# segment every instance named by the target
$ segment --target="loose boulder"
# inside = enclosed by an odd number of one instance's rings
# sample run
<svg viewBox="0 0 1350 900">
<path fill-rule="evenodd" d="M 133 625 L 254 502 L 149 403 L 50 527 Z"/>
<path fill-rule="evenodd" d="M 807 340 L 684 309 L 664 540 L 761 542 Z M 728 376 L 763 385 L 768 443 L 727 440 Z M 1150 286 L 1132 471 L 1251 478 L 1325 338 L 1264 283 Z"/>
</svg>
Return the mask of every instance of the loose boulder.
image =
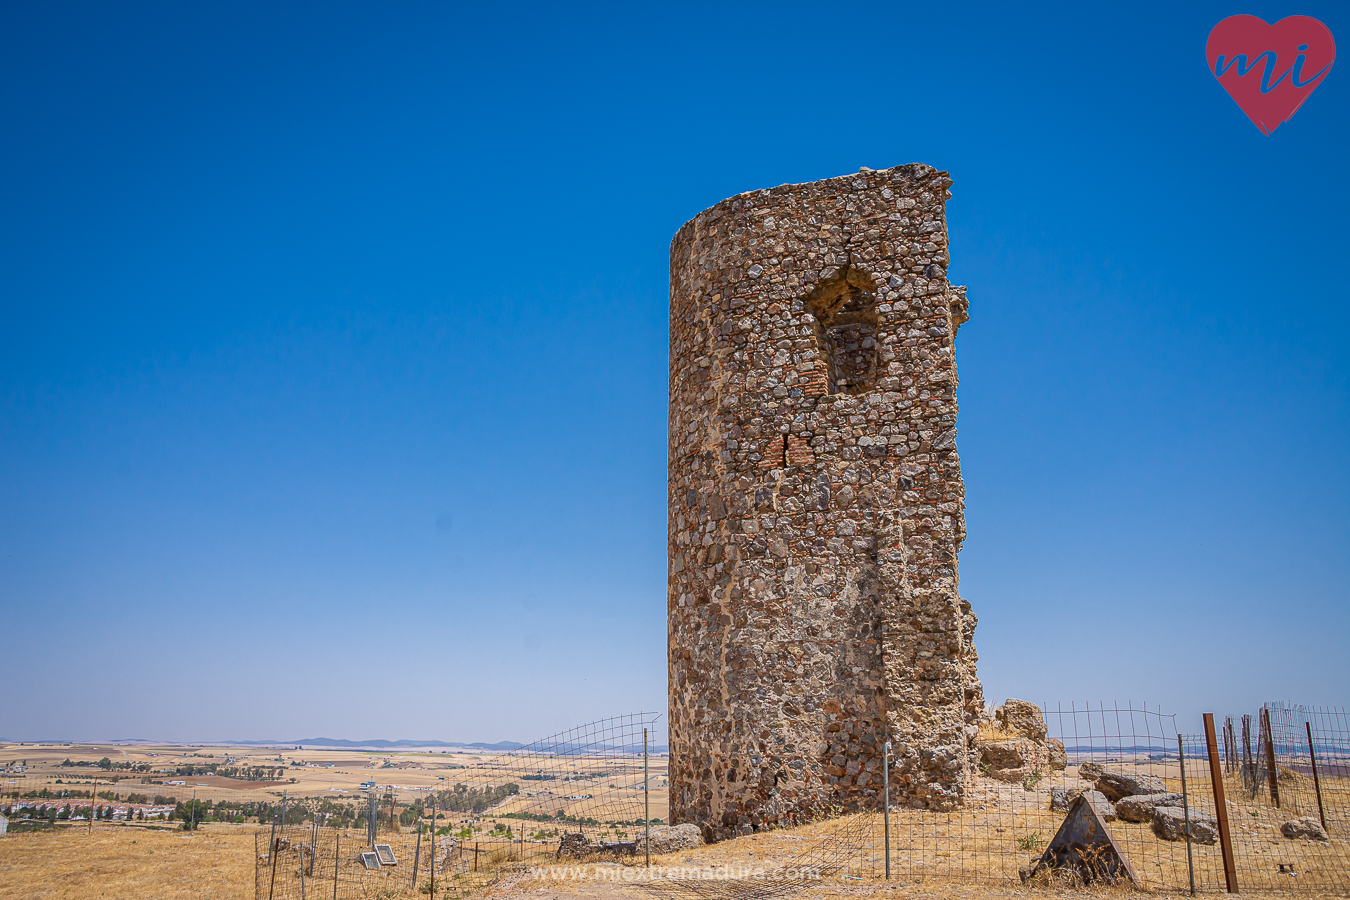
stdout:
<svg viewBox="0 0 1350 900">
<path fill-rule="evenodd" d="M 1130 773 L 1115 769 L 1104 769 L 1095 780 L 1094 786 L 1113 802 L 1128 796 L 1168 793 L 1166 783 L 1160 777 L 1136 773 Z"/>
<path fill-rule="evenodd" d="M 580 856 L 591 852 L 595 849 L 585 834 L 581 833 L 566 833 L 561 836 L 557 853 L 558 857 L 569 856 Z"/>
<path fill-rule="evenodd" d="M 1098 816 L 1104 821 L 1113 821 L 1117 819 L 1117 812 L 1113 804 L 1099 791 L 1091 790 L 1083 792 L 1082 796 L 1092 805 Z"/>
<path fill-rule="evenodd" d="M 985 743 L 981 749 L 981 759 L 988 767 L 988 774 L 994 778 L 1007 783 L 1020 783 L 1036 770 L 1046 771 L 1049 767 L 1048 756 L 1045 747 L 1031 739 L 1023 737 L 1013 740 Z"/>
<path fill-rule="evenodd" d="M 1280 828 L 1285 838 L 1292 839 L 1298 839 L 1328 841 L 1329 837 L 1318 819 L 1310 816 L 1307 816 L 1288 821 L 1282 824 Z"/>
<path fill-rule="evenodd" d="M 1053 787 L 1051 791 L 1050 809 L 1054 811 L 1067 812 L 1078 797 L 1082 794 L 1082 789 L 1076 788 Z"/>
<path fill-rule="evenodd" d="M 989 740 L 990 735 L 981 738 L 979 729 L 976 730 L 976 742 L 980 760 L 989 776 L 1007 783 L 1026 783 L 1029 775 L 1034 783 L 1040 777 L 1066 768 L 1068 759 L 1064 744 L 1059 740 L 1047 738 L 1047 729 L 1044 717 L 1039 707 L 1024 700 L 1010 699 L 994 711 L 993 732 L 1003 740 Z"/>
<path fill-rule="evenodd" d="M 1036 704 L 1017 699 L 1009 699 L 995 711 L 995 717 L 1001 724 L 1003 729 L 1011 735 L 1026 737 L 1038 742 L 1044 742 L 1047 734 L 1047 727 L 1041 710 Z"/>
<path fill-rule="evenodd" d="M 699 827 L 691 823 L 672 826 L 651 826 L 651 853 L 657 855 L 693 849 L 702 846 L 704 842 Z M 646 834 L 641 830 L 637 836 L 636 846 L 639 853 L 645 852 Z"/>
<path fill-rule="evenodd" d="M 1100 777 L 1107 770 L 1103 764 L 1094 762 L 1080 763 L 1079 770 L 1079 776 L 1085 780 L 1094 781 Z"/>
<path fill-rule="evenodd" d="M 1031 766 L 1044 761 L 1045 755 L 1042 748 L 1033 741 L 1025 737 L 1013 740 L 987 743 L 983 748 L 982 760 L 993 768 L 1000 769 L 1010 769 Z"/>
<path fill-rule="evenodd" d="M 1174 806 L 1156 806 L 1153 813 L 1152 830 L 1160 838 L 1171 841 L 1184 841 L 1186 834 L 1186 818 L 1182 808 Z M 1190 811 L 1191 838 L 1194 843 L 1213 844 L 1218 840 L 1217 820 L 1213 816 L 1195 811 Z"/>
<path fill-rule="evenodd" d="M 1182 806 L 1182 795 L 1178 793 L 1165 793 L 1127 796 L 1115 802 L 1116 814 L 1124 821 L 1140 823 L 1147 823 L 1152 821 L 1155 808 L 1159 806 Z"/>
</svg>

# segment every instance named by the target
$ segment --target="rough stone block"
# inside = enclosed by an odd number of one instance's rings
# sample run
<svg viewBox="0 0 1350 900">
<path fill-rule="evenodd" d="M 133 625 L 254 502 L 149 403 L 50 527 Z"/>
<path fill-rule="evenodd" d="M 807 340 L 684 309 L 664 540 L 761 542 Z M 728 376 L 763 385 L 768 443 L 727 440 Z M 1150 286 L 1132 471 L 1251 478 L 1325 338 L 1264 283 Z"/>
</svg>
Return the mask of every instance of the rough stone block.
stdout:
<svg viewBox="0 0 1350 900">
<path fill-rule="evenodd" d="M 1158 806 L 1154 808 L 1152 830 L 1161 838 L 1171 841 L 1185 841 L 1185 817 L 1183 809 L 1178 806 Z M 1218 841 L 1218 830 L 1217 819 L 1211 815 L 1191 810 L 1189 815 L 1192 843 L 1213 844 Z"/>
</svg>

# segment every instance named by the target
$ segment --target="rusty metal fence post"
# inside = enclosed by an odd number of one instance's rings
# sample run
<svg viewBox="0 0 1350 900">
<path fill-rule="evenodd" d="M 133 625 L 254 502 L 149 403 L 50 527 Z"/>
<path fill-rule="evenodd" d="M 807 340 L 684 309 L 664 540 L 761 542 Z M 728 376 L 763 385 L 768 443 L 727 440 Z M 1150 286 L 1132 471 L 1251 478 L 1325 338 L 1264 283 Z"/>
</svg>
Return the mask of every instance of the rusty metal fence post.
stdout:
<svg viewBox="0 0 1350 900">
<path fill-rule="evenodd" d="M 1305 721 L 1308 742 L 1312 773 L 1319 812 L 1319 817 L 1324 831 L 1328 833 L 1319 776 L 1312 735 L 1310 722 Z"/>
<path fill-rule="evenodd" d="M 1215 802 L 1215 810 L 1218 826 L 1227 893 L 1238 893 L 1238 884 L 1233 846 L 1224 792 L 1222 767 L 1219 755 L 1213 713 L 1204 713 L 1203 717 L 1212 788 Z"/>
</svg>

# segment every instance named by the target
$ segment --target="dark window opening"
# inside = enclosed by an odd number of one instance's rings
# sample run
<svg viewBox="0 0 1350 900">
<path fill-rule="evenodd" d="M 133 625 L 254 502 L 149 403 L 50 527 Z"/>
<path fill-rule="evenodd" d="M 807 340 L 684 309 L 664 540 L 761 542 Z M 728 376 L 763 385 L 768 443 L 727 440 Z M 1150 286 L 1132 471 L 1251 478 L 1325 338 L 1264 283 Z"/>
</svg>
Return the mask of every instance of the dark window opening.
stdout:
<svg viewBox="0 0 1350 900">
<path fill-rule="evenodd" d="M 879 377 L 878 321 L 875 295 L 869 287 L 842 278 L 818 287 L 806 300 L 814 320 L 813 328 L 817 348 L 827 375 L 828 394 L 863 394 L 873 389 Z"/>
</svg>

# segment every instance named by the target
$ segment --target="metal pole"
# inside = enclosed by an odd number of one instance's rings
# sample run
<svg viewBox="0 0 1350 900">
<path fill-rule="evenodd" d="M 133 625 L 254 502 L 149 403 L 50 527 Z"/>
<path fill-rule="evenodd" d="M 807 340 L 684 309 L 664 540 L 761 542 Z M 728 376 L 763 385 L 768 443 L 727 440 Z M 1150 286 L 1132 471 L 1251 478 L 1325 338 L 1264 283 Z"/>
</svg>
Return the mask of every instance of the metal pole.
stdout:
<svg viewBox="0 0 1350 900">
<path fill-rule="evenodd" d="M 1280 801 L 1277 780 L 1277 771 L 1273 743 L 1273 737 L 1268 709 L 1262 707 L 1263 724 L 1265 733 L 1265 745 L 1268 773 L 1268 782 L 1271 798 L 1276 808 L 1280 808 Z"/>
<path fill-rule="evenodd" d="M 340 832 L 335 835 L 335 852 L 334 875 L 334 882 L 333 899 L 337 900 L 339 876 L 340 846 Z"/>
<path fill-rule="evenodd" d="M 891 741 L 885 741 L 883 748 L 883 793 L 885 856 L 885 880 L 891 880 L 891 848 L 889 810 L 890 806 L 889 797 L 889 754 L 891 747 Z"/>
<path fill-rule="evenodd" d="M 435 846 L 436 830 L 436 809 L 435 800 L 433 794 L 432 809 L 431 855 L 430 868 L 430 894 L 431 900 L 434 900 L 435 894 L 436 854 Z"/>
<path fill-rule="evenodd" d="M 422 832 L 420 827 L 418 828 L 416 846 L 414 858 L 414 863 L 412 871 L 412 887 L 416 890 L 418 868 L 420 860 L 420 847 Z"/>
<path fill-rule="evenodd" d="M 195 787 L 192 796 L 191 823 L 190 830 L 195 830 L 196 795 Z"/>
<path fill-rule="evenodd" d="M 306 891 L 305 876 L 305 847 L 302 842 L 299 847 L 300 869 L 301 900 L 305 900 Z"/>
<path fill-rule="evenodd" d="M 1183 810 L 1187 850 L 1188 869 L 1191 895 L 1195 896 L 1195 885 L 1193 861 L 1192 838 L 1190 821 L 1187 783 L 1185 765 L 1185 754 L 1182 736 L 1178 734 L 1177 739 L 1181 774 Z"/>
<path fill-rule="evenodd" d="M 1231 717 L 1226 717 L 1222 731 L 1224 772 L 1231 772 L 1233 767 L 1233 754 L 1230 742 L 1231 721 Z"/>
<path fill-rule="evenodd" d="M 1319 811 L 1319 816 L 1324 830 L 1328 833 L 1325 816 L 1319 776 L 1314 749 L 1310 722 L 1305 721 L 1305 726 L 1307 733 L 1312 772 Z"/>
<path fill-rule="evenodd" d="M 646 867 L 650 868 L 650 818 L 649 795 L 649 767 L 648 744 L 648 730 L 644 727 L 644 819 L 646 854 Z"/>
<path fill-rule="evenodd" d="M 286 827 L 286 810 L 288 795 L 288 790 L 283 790 L 283 800 L 280 815 L 280 824 L 283 835 Z"/>
<path fill-rule="evenodd" d="M 274 817 L 269 840 L 269 858 L 274 852 L 276 834 L 278 818 L 278 813 L 274 812 Z"/>
<path fill-rule="evenodd" d="M 277 845 L 278 841 L 274 840 L 270 849 L 271 861 L 272 865 L 271 878 L 269 886 L 269 891 L 268 900 L 273 900 L 277 862 L 279 854 Z"/>
<path fill-rule="evenodd" d="M 1213 713 L 1205 713 L 1203 716 L 1212 787 L 1215 801 L 1215 811 L 1218 825 L 1227 893 L 1238 893 L 1238 886 L 1234 854 L 1224 793 L 1221 764 L 1217 744 Z"/>
<path fill-rule="evenodd" d="M 1243 774 L 1244 788 L 1250 790 L 1254 800 L 1256 790 L 1255 783 L 1255 765 L 1251 739 L 1251 715 L 1244 714 L 1242 718 L 1243 734 Z"/>
</svg>

